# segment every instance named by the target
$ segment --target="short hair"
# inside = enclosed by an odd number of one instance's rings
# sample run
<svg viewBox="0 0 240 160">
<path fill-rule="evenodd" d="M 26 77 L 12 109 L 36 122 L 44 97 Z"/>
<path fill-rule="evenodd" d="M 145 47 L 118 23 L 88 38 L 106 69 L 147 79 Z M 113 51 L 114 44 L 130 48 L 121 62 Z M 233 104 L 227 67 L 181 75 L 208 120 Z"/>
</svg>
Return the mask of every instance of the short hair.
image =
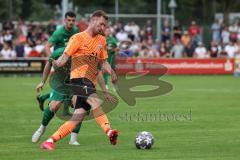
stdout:
<svg viewBox="0 0 240 160">
<path fill-rule="evenodd" d="M 69 11 L 65 13 L 65 18 L 70 17 L 76 17 L 76 14 L 74 12 L 70 11 Z"/>
<path fill-rule="evenodd" d="M 107 16 L 106 12 L 105 12 L 102 10 L 97 10 L 93 12 L 91 16 L 91 18 L 94 17 L 102 17 L 106 20 L 108 20 L 108 16 Z"/>
</svg>

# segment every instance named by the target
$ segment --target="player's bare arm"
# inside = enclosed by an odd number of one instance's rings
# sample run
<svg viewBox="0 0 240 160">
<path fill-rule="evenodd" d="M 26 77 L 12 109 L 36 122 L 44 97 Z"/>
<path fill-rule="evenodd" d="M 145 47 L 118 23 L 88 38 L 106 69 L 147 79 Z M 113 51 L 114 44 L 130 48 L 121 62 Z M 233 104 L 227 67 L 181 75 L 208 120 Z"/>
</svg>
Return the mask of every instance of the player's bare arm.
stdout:
<svg viewBox="0 0 240 160">
<path fill-rule="evenodd" d="M 102 67 L 103 71 L 110 75 L 111 75 L 111 79 L 113 83 L 116 83 L 117 79 L 117 75 L 116 74 L 113 70 L 109 64 L 105 59 L 102 63 Z"/>
<path fill-rule="evenodd" d="M 48 58 L 51 54 L 51 47 L 53 46 L 50 42 L 46 42 L 45 46 L 44 50 L 45 48 L 45 52 L 47 55 Z"/>
<path fill-rule="evenodd" d="M 43 74 L 42 75 L 42 79 L 40 83 L 38 84 L 36 88 L 37 92 L 40 92 L 43 88 L 45 83 L 48 78 L 48 76 L 50 72 L 51 68 L 51 65 L 48 61 L 44 68 Z"/>
<path fill-rule="evenodd" d="M 106 88 L 106 84 L 105 84 L 102 70 L 101 69 L 98 73 L 97 79 L 98 83 L 100 86 L 103 92 L 104 97 L 106 100 L 112 102 L 110 103 L 115 103 L 116 101 L 116 99 L 112 96 L 109 94 L 108 93 Z"/>
<path fill-rule="evenodd" d="M 52 63 L 54 67 L 60 67 L 64 66 L 67 62 L 69 58 L 69 56 L 64 52 L 58 59 L 53 61 Z"/>
</svg>

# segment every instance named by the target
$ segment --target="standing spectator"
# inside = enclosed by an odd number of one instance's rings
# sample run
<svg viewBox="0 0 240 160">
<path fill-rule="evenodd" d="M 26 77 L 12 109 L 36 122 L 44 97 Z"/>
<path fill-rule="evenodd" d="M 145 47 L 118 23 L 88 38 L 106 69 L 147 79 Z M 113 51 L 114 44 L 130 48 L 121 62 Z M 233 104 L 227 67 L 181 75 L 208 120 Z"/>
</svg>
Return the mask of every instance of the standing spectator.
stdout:
<svg viewBox="0 0 240 160">
<path fill-rule="evenodd" d="M 184 47 L 179 39 L 177 39 L 175 44 L 172 48 L 170 52 L 171 53 L 171 57 L 178 58 L 182 58 L 183 56 L 184 51 Z"/>
<path fill-rule="evenodd" d="M 86 19 L 85 18 L 81 18 L 81 19 L 78 23 L 77 25 L 80 32 L 81 32 L 87 29 L 88 25 Z"/>
<path fill-rule="evenodd" d="M 56 25 L 54 20 L 55 19 L 51 18 L 49 24 L 47 26 L 47 32 L 49 36 L 52 35 L 52 34 L 55 30 L 56 29 Z"/>
<path fill-rule="evenodd" d="M 219 42 L 220 42 L 221 38 L 221 25 L 219 20 L 217 18 L 214 23 L 213 23 L 211 27 L 212 33 L 212 41 Z"/>
<path fill-rule="evenodd" d="M 145 26 L 144 27 L 145 34 L 147 39 L 152 39 L 153 37 L 153 26 L 151 20 L 147 20 L 147 22 Z"/>
<path fill-rule="evenodd" d="M 230 42 L 230 33 L 228 29 L 229 28 L 225 26 L 222 31 L 221 36 L 222 38 L 222 42 L 224 46 Z"/>
<path fill-rule="evenodd" d="M 203 44 L 202 42 L 198 42 L 198 46 L 195 48 L 194 55 L 195 58 L 209 58 L 209 56 L 206 48 Z"/>
<path fill-rule="evenodd" d="M 200 33 L 200 27 L 195 23 L 197 22 L 193 21 L 192 20 L 191 25 L 188 30 L 190 35 L 191 35 L 192 39 L 193 45 L 197 46 L 198 42 L 202 41 L 201 40 Z"/>
<path fill-rule="evenodd" d="M 3 48 L 0 52 L 0 57 L 4 59 L 12 59 L 16 58 L 16 54 L 14 50 L 13 50 L 10 42 L 4 42 L 4 44 Z"/>
<path fill-rule="evenodd" d="M 169 40 L 170 40 L 171 34 L 171 30 L 168 20 L 165 20 L 164 23 L 162 30 L 162 41 L 165 42 Z"/>
<path fill-rule="evenodd" d="M 139 36 L 140 28 L 133 20 L 131 23 L 131 27 L 132 33 L 134 36 L 134 41 L 135 41 L 139 40 Z"/>
<path fill-rule="evenodd" d="M 144 30 L 140 30 L 139 39 L 140 43 L 141 42 L 148 39 L 149 38 L 153 38 L 151 37 L 147 37 L 147 36 Z"/>
<path fill-rule="evenodd" d="M 115 26 L 114 24 L 114 29 L 115 31 L 113 32 L 117 33 L 124 29 L 123 26 L 124 25 L 120 22 L 116 22 Z"/>
<path fill-rule="evenodd" d="M 229 27 L 230 37 L 230 41 L 233 41 L 231 42 L 236 43 L 238 38 L 238 22 L 236 19 L 235 23 L 234 23 L 230 26 Z"/>
<path fill-rule="evenodd" d="M 224 50 L 226 53 L 228 58 L 234 58 L 235 55 L 238 50 L 238 48 L 231 40 L 230 43 L 226 45 Z"/>
<path fill-rule="evenodd" d="M 24 21 L 23 20 L 19 20 L 16 28 L 17 36 L 20 36 L 18 35 L 23 34 L 25 36 L 27 36 L 28 30 L 27 26 L 26 26 Z"/>
<path fill-rule="evenodd" d="M 135 36 L 133 33 L 132 26 L 131 22 L 128 22 L 127 25 L 124 26 L 124 31 L 127 32 L 129 40 L 130 38 L 132 42 L 133 40 L 134 42 Z"/>
<path fill-rule="evenodd" d="M 176 41 L 181 39 L 182 33 L 182 28 L 179 23 L 177 20 L 173 29 L 173 41 L 176 42 Z"/>
</svg>

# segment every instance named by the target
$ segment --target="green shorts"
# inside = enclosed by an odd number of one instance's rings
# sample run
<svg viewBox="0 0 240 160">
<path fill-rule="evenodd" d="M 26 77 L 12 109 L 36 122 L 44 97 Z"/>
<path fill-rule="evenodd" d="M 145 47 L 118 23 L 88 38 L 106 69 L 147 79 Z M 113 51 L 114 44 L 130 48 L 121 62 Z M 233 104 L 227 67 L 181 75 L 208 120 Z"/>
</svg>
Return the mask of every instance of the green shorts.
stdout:
<svg viewBox="0 0 240 160">
<path fill-rule="evenodd" d="M 62 102 L 67 100 L 71 100 L 72 99 L 72 95 L 63 94 L 58 92 L 54 90 L 52 90 L 50 94 L 49 102 L 50 100 L 50 102 L 53 101 L 58 101 Z"/>
</svg>

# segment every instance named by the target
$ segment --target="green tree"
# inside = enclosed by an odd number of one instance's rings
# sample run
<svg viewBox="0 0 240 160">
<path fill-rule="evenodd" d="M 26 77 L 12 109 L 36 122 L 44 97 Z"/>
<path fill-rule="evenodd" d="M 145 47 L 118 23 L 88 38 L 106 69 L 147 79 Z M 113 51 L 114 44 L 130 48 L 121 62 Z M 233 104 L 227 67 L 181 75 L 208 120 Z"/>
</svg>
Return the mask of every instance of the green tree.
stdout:
<svg viewBox="0 0 240 160">
<path fill-rule="evenodd" d="M 21 16 L 19 16 L 21 12 L 21 8 L 22 0 L 7 0 L 9 1 L 4 0 L 0 0 L 0 9 L 1 7 L 0 13 L 0 17 L 1 17 L 0 21 L 4 21 L 17 19 Z"/>
</svg>

